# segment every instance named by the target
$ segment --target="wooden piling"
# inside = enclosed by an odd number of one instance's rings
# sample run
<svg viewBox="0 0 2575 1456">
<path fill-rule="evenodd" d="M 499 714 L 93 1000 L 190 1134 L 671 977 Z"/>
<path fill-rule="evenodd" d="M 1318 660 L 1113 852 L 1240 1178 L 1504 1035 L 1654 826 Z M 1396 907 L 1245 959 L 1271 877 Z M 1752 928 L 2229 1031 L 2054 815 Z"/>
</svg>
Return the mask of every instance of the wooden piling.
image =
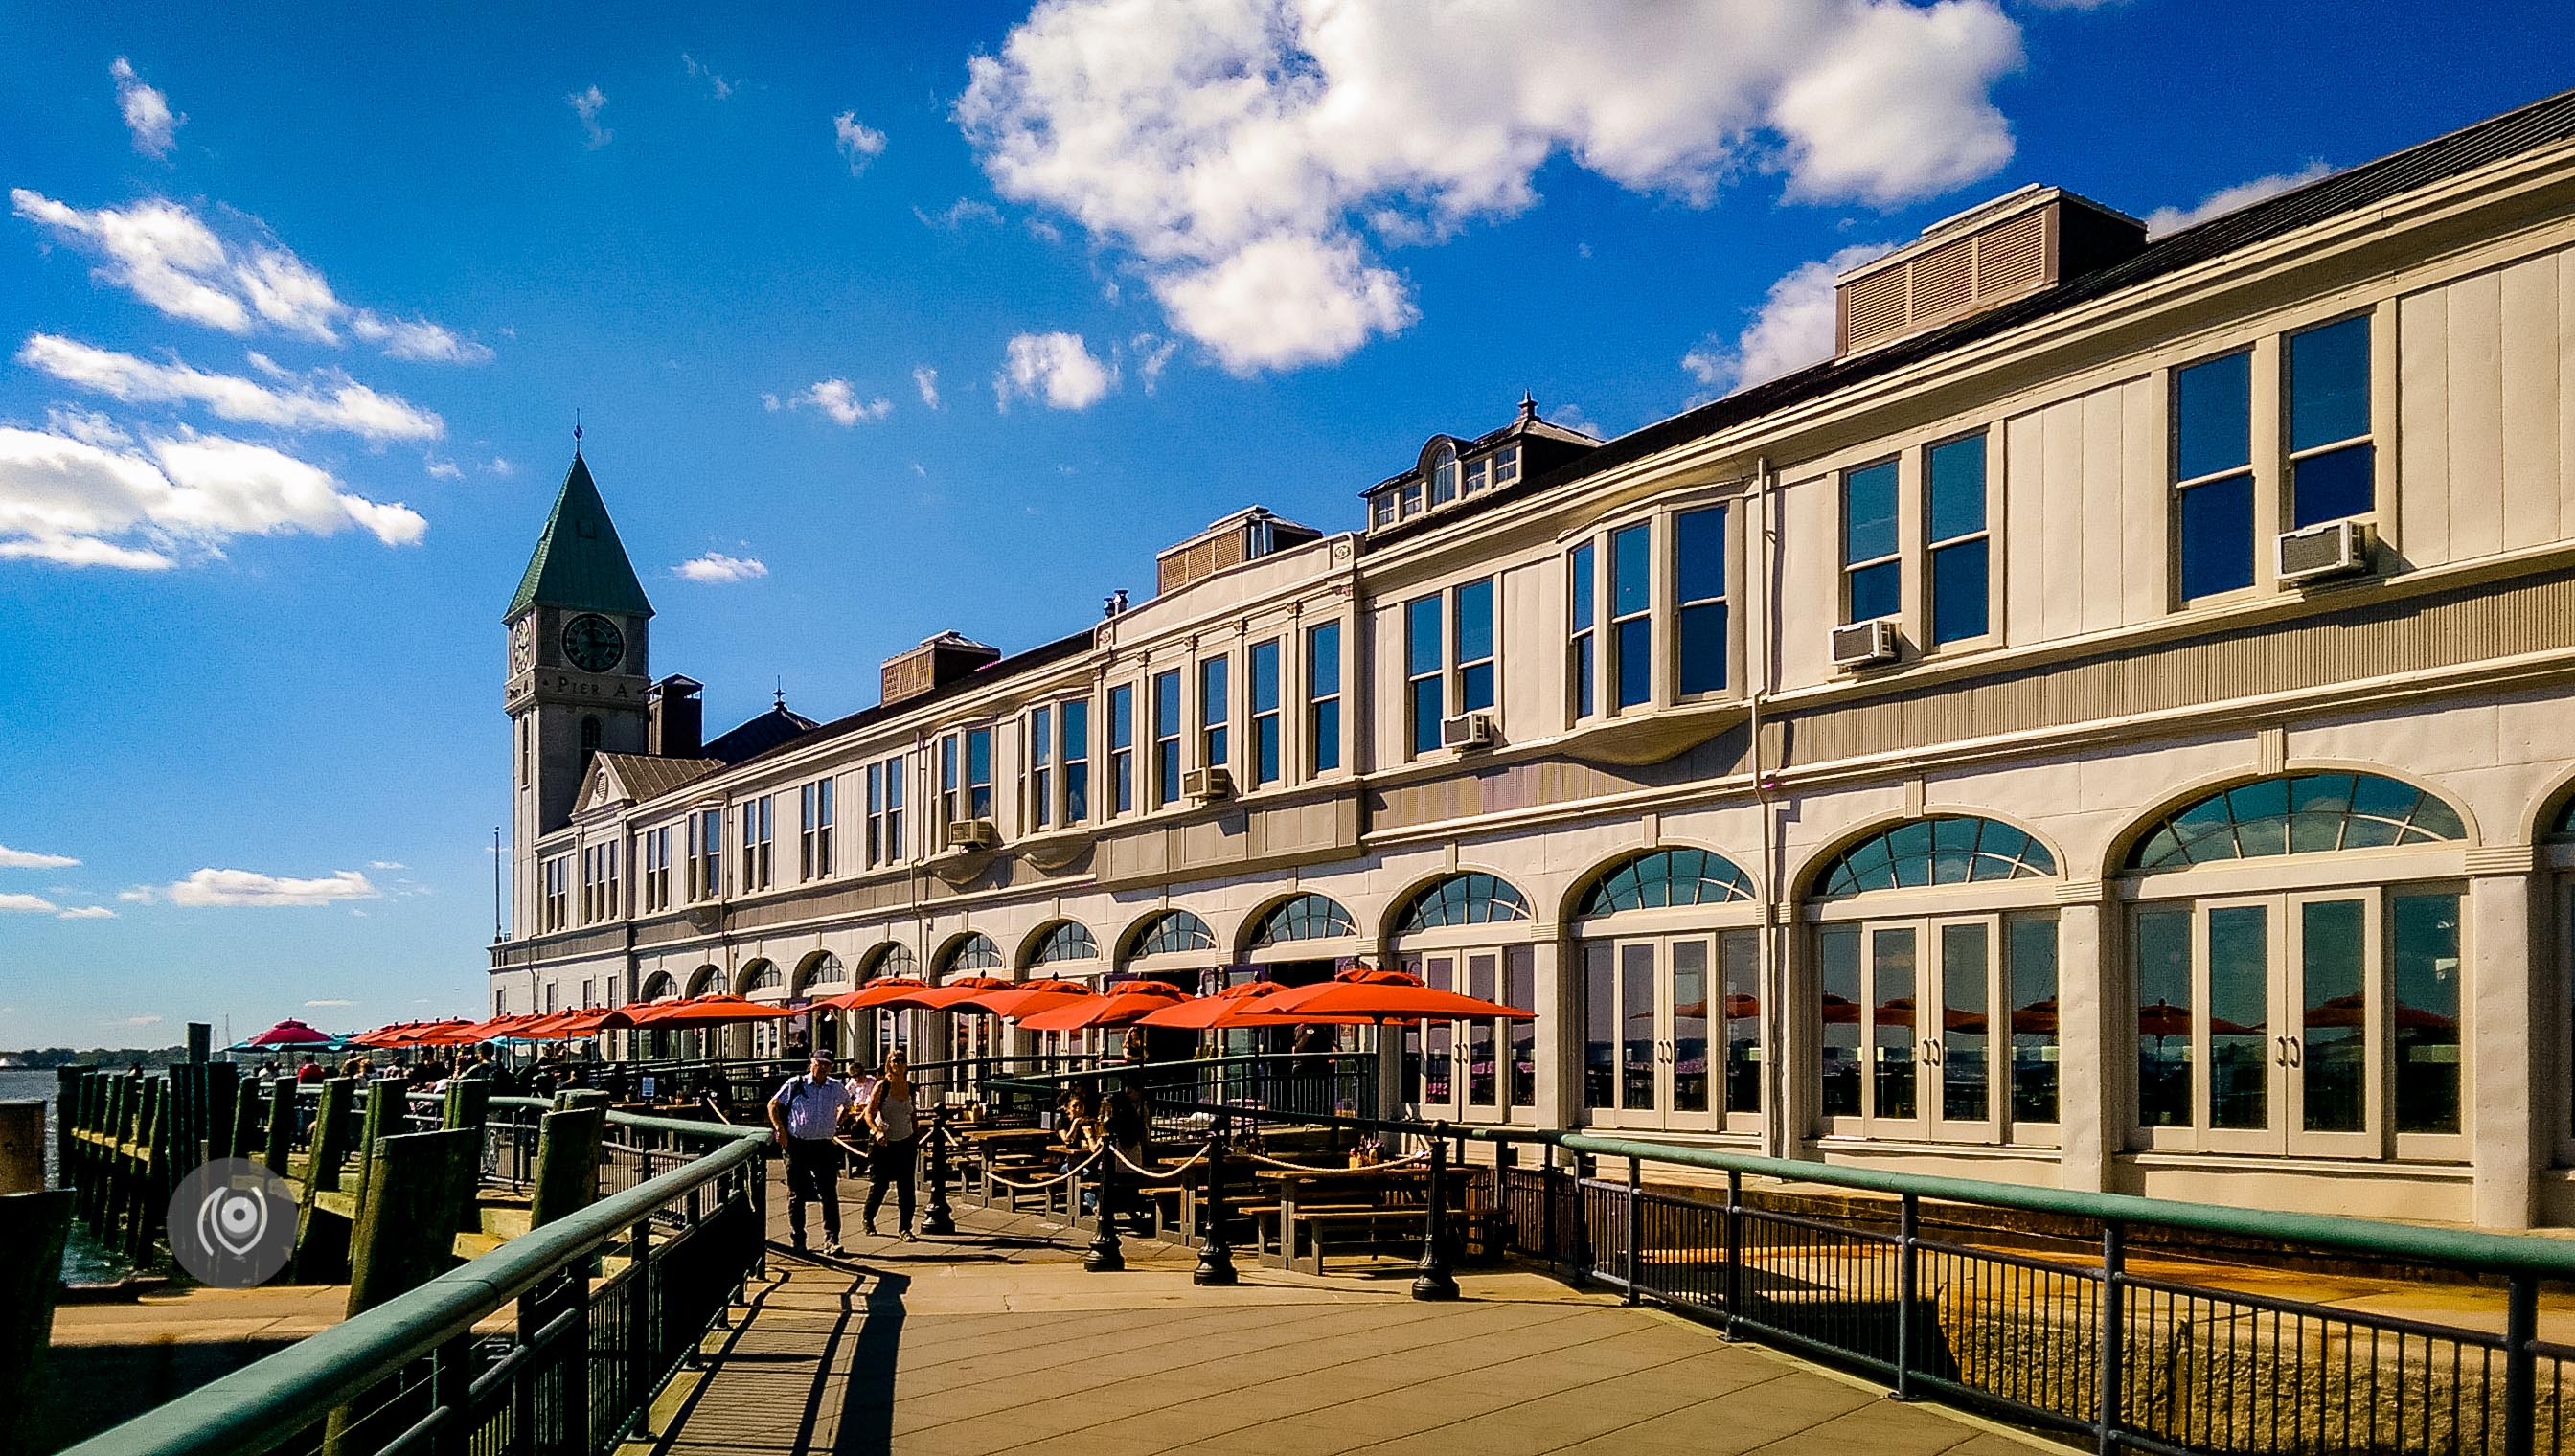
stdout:
<svg viewBox="0 0 2575 1456">
<path fill-rule="evenodd" d="M 531 1227 L 540 1226 L 584 1208 L 596 1199 L 606 1122 L 604 1106 L 587 1105 L 546 1113 L 542 1119 L 531 1205 Z"/>
<path fill-rule="evenodd" d="M 31 1423 L 27 1416 L 40 1398 L 66 1239 L 76 1199 L 68 1190 L 0 1194 L 0 1247 L 10 1251 L 10 1257 L 0 1260 L 0 1411 L 8 1412 L 6 1425 L 23 1430 Z"/>
<path fill-rule="evenodd" d="M 480 1161 L 481 1135 L 467 1128 L 390 1136 L 376 1148 L 352 1239 L 348 1314 L 354 1316 L 416 1288 L 455 1263 L 454 1232 L 462 1211 L 473 1204 Z"/>
<path fill-rule="evenodd" d="M 293 1074 L 280 1074 L 273 1078 L 268 1087 L 268 1120 L 266 1130 L 265 1160 L 270 1171 L 281 1177 L 288 1175 L 300 1120 L 296 1093 L 298 1084 Z"/>
<path fill-rule="evenodd" d="M 347 1273 L 352 1245 L 351 1219 L 320 1207 L 322 1196 L 340 1191 L 343 1159 L 350 1134 L 349 1113 L 357 1085 L 354 1078 L 334 1077 L 322 1083 L 320 1105 L 311 1135 L 302 1193 L 294 1269 L 297 1283 L 335 1283 Z"/>
<path fill-rule="evenodd" d="M 0 1195 L 43 1191 L 46 1185 L 45 1168 L 46 1125 L 45 1104 L 39 1100 L 0 1101 Z"/>
</svg>

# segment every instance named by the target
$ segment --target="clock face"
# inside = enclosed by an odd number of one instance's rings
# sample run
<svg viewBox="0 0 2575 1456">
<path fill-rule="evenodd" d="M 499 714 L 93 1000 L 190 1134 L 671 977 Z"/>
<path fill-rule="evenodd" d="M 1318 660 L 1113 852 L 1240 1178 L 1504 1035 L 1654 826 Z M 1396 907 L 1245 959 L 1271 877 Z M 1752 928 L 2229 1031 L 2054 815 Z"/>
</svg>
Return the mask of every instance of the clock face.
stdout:
<svg viewBox="0 0 2575 1456">
<path fill-rule="evenodd" d="M 524 671 L 533 665 L 535 653 L 532 618 L 522 618 L 511 634 L 511 662 L 513 671 Z"/>
<path fill-rule="evenodd" d="M 600 674 L 610 671 L 621 661 L 625 649 L 622 635 L 616 626 L 605 618 L 594 614 L 586 614 L 575 618 L 565 626 L 562 641 L 566 656 L 573 665 L 586 672 Z"/>
</svg>

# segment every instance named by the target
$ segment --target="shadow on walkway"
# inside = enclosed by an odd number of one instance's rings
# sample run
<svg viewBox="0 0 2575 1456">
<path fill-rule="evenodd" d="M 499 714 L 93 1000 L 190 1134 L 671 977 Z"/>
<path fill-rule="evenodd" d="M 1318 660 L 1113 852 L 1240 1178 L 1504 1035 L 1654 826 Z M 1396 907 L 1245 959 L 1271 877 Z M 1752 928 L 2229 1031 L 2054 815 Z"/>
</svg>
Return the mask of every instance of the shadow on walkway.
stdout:
<svg viewBox="0 0 2575 1456">
<path fill-rule="evenodd" d="M 846 1367 L 848 1373 L 832 1451 L 835 1456 L 880 1456 L 891 1448 L 897 1366 L 906 1315 L 904 1297 L 912 1282 L 909 1275 L 871 1270 L 857 1337 Z M 837 1349 L 827 1350 L 821 1374 L 827 1378 L 839 1362 Z M 851 1296 L 844 1294 L 845 1312 Z"/>
</svg>

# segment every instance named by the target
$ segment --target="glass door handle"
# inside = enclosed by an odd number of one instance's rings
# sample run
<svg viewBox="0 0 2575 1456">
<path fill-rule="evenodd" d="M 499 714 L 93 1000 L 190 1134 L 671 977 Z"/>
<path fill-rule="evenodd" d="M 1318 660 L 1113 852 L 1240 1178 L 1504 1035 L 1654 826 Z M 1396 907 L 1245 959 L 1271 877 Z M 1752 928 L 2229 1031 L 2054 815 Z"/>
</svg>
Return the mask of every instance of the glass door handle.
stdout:
<svg viewBox="0 0 2575 1456">
<path fill-rule="evenodd" d="M 2288 1054 L 2288 1065 L 2292 1067 L 2303 1067 L 2303 1050 L 2300 1038 L 2293 1036 L 2286 1036 L 2282 1038 Z"/>
</svg>

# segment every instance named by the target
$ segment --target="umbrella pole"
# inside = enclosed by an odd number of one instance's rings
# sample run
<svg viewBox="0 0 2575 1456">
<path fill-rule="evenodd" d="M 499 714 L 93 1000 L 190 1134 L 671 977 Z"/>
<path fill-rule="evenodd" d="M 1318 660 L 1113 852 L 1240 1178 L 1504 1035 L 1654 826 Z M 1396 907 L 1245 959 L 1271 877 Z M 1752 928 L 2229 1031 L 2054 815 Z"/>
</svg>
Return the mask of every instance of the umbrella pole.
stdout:
<svg viewBox="0 0 2575 1456">
<path fill-rule="evenodd" d="M 1225 1177 L 1230 1149 L 1230 1110 L 1216 1113 L 1213 1148 L 1206 1183 L 1207 1222 L 1199 1265 L 1193 1273 L 1193 1283 L 1202 1286 L 1233 1286 L 1238 1280 L 1226 1229 Z"/>
<path fill-rule="evenodd" d="M 1092 1272 L 1114 1272 L 1124 1270 L 1125 1263 L 1116 1224 L 1115 1214 L 1117 1154 L 1114 1144 L 1108 1143 L 1104 1135 L 1100 1158 L 1095 1199 L 1096 1237 L 1084 1259 L 1085 1270 Z"/>
<path fill-rule="evenodd" d="M 1445 1226 L 1445 1149 L 1448 1124 L 1443 1121 L 1432 1124 L 1422 1251 L 1411 1291 L 1412 1299 L 1426 1301 L 1452 1300 L 1458 1296 L 1458 1286 L 1447 1268 Z"/>
</svg>

